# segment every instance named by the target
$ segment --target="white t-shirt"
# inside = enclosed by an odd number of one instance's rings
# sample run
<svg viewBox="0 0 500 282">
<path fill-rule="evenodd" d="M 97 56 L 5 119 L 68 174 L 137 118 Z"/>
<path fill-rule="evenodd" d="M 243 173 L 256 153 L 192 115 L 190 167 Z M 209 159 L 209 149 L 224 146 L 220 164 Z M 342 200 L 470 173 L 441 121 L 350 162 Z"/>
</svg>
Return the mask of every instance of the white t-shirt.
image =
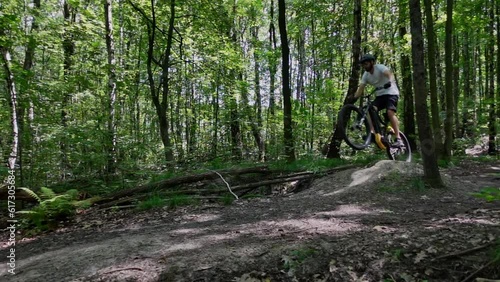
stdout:
<svg viewBox="0 0 500 282">
<path fill-rule="evenodd" d="M 389 70 L 385 65 L 379 64 L 375 64 L 373 74 L 369 72 L 365 71 L 363 75 L 361 80 L 361 84 L 369 84 L 375 87 L 382 87 L 390 81 L 388 77 L 383 74 L 384 71 Z M 387 89 L 382 89 L 377 91 L 377 96 L 388 95 L 399 95 L 399 90 L 396 85 L 395 81 L 391 81 L 391 87 Z"/>
</svg>

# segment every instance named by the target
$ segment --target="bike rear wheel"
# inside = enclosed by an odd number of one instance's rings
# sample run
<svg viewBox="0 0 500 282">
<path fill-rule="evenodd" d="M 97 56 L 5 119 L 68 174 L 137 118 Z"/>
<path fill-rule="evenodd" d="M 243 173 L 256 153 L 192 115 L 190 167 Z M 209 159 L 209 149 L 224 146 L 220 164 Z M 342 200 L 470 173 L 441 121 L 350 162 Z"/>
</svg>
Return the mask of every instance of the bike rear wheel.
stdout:
<svg viewBox="0 0 500 282">
<path fill-rule="evenodd" d="M 345 141 L 349 146 L 356 150 L 360 150 L 364 149 L 369 146 L 371 141 L 370 126 L 367 117 L 363 117 L 361 110 L 356 106 L 351 104 L 346 104 L 341 110 L 339 114 L 339 125 Z"/>
<path fill-rule="evenodd" d="M 394 141 L 395 143 L 395 135 L 394 133 L 390 133 L 386 135 L 386 140 L 388 144 L 387 149 L 386 147 L 387 154 L 390 160 L 402 161 L 411 162 L 412 158 L 411 148 L 409 144 L 408 140 L 405 135 L 404 135 L 401 131 L 399 135 L 402 141 L 403 145 L 404 146 L 398 147 L 393 147 L 391 146 Z"/>
</svg>

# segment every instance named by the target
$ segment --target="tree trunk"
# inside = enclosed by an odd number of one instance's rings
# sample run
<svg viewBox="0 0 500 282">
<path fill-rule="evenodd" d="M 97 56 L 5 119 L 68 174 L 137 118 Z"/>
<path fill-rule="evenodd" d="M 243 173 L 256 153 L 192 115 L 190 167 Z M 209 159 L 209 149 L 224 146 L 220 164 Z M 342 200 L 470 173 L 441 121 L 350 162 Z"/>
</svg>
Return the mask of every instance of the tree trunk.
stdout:
<svg viewBox="0 0 500 282">
<path fill-rule="evenodd" d="M 424 180 L 433 187 L 440 187 L 444 186 L 440 175 L 439 169 L 437 165 L 437 161 L 432 132 L 429 122 L 429 116 L 427 106 L 427 91 L 426 86 L 424 58 L 423 50 L 424 48 L 422 30 L 422 17 L 421 13 L 420 0 L 409 0 L 410 18 L 412 41 L 413 80 L 415 93 L 415 102 L 418 128 L 424 171 Z"/>
<path fill-rule="evenodd" d="M 497 61 L 500 61 L 500 9 L 500 3 L 496 1 L 496 17 L 497 35 L 496 39 L 497 47 Z M 496 68 L 497 74 L 496 79 L 497 77 L 497 82 L 496 101 L 496 117 L 500 119 L 500 63 L 497 62 Z"/>
<path fill-rule="evenodd" d="M 219 90 L 220 80 L 218 75 L 216 79 L 216 84 L 214 85 L 215 89 L 215 94 L 213 97 L 212 103 L 213 107 L 214 114 L 213 123 L 213 130 L 212 151 L 212 158 L 216 158 L 217 157 L 217 153 L 219 140 L 218 141 L 219 135 L 218 136 L 219 122 L 219 103 L 220 97 Z"/>
<path fill-rule="evenodd" d="M 454 48 L 453 55 L 453 63 L 454 61 L 453 70 L 453 89 L 454 109 L 453 107 L 454 115 L 454 137 L 457 138 L 459 137 L 461 131 L 460 129 L 459 104 L 460 96 L 461 92 L 460 85 L 460 67 L 459 69 L 460 61 L 460 50 L 458 47 L 458 35 L 455 35 L 453 44 Z"/>
<path fill-rule="evenodd" d="M 444 159 L 450 160 L 452 155 L 453 133 L 453 123 L 454 105 L 453 82 L 453 43 L 452 45 L 453 37 L 453 0 L 447 0 L 447 16 L 445 32 L 445 59 L 446 69 L 445 78 L 446 100 L 446 111 L 445 128 Z"/>
<path fill-rule="evenodd" d="M 283 81 L 282 85 L 283 89 L 282 88 L 284 103 L 284 136 L 285 154 L 289 162 L 295 161 L 295 154 L 293 134 L 292 125 L 292 116 L 291 93 L 290 84 L 289 61 L 290 52 L 288 42 L 287 30 L 286 25 L 286 13 L 285 0 L 278 0 L 279 10 L 279 24 L 281 44 L 282 58 L 282 77 Z"/>
<path fill-rule="evenodd" d="M 301 30 L 298 36 L 299 37 L 297 41 L 298 53 L 298 67 L 296 91 L 296 99 L 302 103 L 300 104 L 304 104 L 305 100 L 305 91 L 304 87 L 305 79 L 304 80 L 306 69 L 306 64 L 305 62 L 306 58 L 305 39 L 305 31 Z"/>
<path fill-rule="evenodd" d="M 117 93 L 116 74 L 115 44 L 113 34 L 112 0 L 106 0 L 104 7 L 105 20 L 106 40 L 106 44 L 108 56 L 108 122 L 107 127 L 108 131 L 107 150 L 107 172 L 111 174 L 115 172 L 117 160 L 116 153 L 116 141 L 117 143 L 116 125 L 115 106 Z"/>
<path fill-rule="evenodd" d="M 434 134 L 434 139 L 436 151 L 438 155 L 438 158 L 441 157 L 443 149 L 441 129 L 440 113 L 437 89 L 437 82 L 438 80 L 436 70 L 436 59 L 437 55 L 435 46 L 436 40 L 434 28 L 434 21 L 432 13 L 432 0 L 424 0 L 425 9 L 426 27 L 427 40 L 428 44 L 427 49 L 428 49 L 429 79 L 432 120 L 432 126 Z"/>
<path fill-rule="evenodd" d="M 464 56 L 464 67 L 463 71 L 464 83 L 464 93 L 462 109 L 462 116 L 461 127 L 462 129 L 460 135 L 463 137 L 468 137 L 472 136 L 472 135 L 469 129 L 470 128 L 469 121 L 472 116 L 470 113 L 471 109 L 473 111 L 472 95 L 471 78 L 471 53 L 469 47 L 470 41 L 468 32 L 465 32 L 463 45 L 464 45 L 463 58 Z"/>
<path fill-rule="evenodd" d="M 361 5 L 362 4 L 361 0 L 355 0 L 354 5 L 354 32 L 352 42 L 352 54 L 351 75 L 349 79 L 349 83 L 347 96 L 344 100 L 343 105 L 349 103 L 348 98 L 355 93 L 358 86 L 359 78 L 359 61 L 361 50 L 361 20 L 362 16 Z M 340 147 L 342 140 L 342 133 L 336 124 L 334 127 L 334 131 L 329 145 L 329 149 L 327 154 L 327 158 L 340 158 Z"/>
<path fill-rule="evenodd" d="M 28 133 L 29 143 L 33 143 L 33 137 L 34 133 L 32 121 L 33 121 L 33 108 L 34 106 L 29 95 L 23 95 L 29 91 L 31 81 L 33 76 L 32 69 L 34 62 L 35 50 L 37 46 L 37 43 L 34 36 L 38 31 L 39 26 L 37 21 L 41 4 L 41 0 L 33 0 L 34 5 L 32 21 L 30 34 L 25 53 L 25 59 L 23 65 L 25 83 L 21 83 L 21 87 L 20 90 L 21 96 L 25 96 L 29 102 L 29 116 L 28 120 L 29 122 Z M 23 149 L 29 146 L 27 143 L 25 146 L 23 139 L 23 133 L 25 129 L 24 118 L 25 109 L 28 104 L 27 101 L 18 100 L 18 112 L 17 119 L 18 117 L 19 142 L 18 146 L 19 150 L 18 153 L 19 175 L 19 179 L 18 183 L 20 186 L 24 186 L 24 176 L 23 169 L 25 165 L 24 160 L 28 160 L 28 166 L 33 167 L 33 154 L 32 150 L 28 150 L 28 157 L 24 157 Z"/>
<path fill-rule="evenodd" d="M 230 122 L 230 133 L 231 143 L 232 157 L 238 160 L 242 159 L 243 155 L 242 148 L 243 147 L 241 129 L 239 107 L 239 102 L 233 86 L 230 86 L 225 88 L 228 90 L 226 91 L 229 100 Z M 239 46 L 236 29 L 236 17 L 237 11 L 236 0 L 233 0 L 233 17 L 229 26 L 228 33 L 235 46 Z M 229 72 L 230 81 L 237 85 L 239 80 L 243 80 L 237 76 L 243 77 L 241 73 L 237 74 L 235 70 L 231 69 Z"/>
<path fill-rule="evenodd" d="M 165 159 L 167 163 L 169 163 L 174 160 L 173 151 L 170 139 L 169 130 L 169 120 L 167 115 L 169 106 L 168 101 L 170 93 L 170 74 L 169 70 L 170 66 L 172 45 L 173 40 L 173 36 L 175 17 L 175 10 L 176 4 L 175 0 L 171 0 L 170 11 L 170 16 L 168 29 L 167 36 L 167 43 L 164 54 L 162 65 L 162 88 L 163 88 L 161 104 L 161 109 L 159 112 L 160 128 L 161 138 L 164 145 Z M 154 1 L 152 0 L 151 5 L 154 5 Z"/>
<path fill-rule="evenodd" d="M 260 64 L 259 62 L 260 58 L 257 50 L 258 46 L 258 36 L 259 30 L 258 26 L 252 27 L 252 39 L 254 43 L 254 76 L 255 98 L 255 110 L 253 111 L 256 115 L 255 120 L 251 121 L 252 130 L 258 149 L 259 153 L 258 157 L 259 161 L 264 161 L 265 155 L 265 143 L 263 139 L 262 128 L 263 124 L 262 117 L 262 100 L 260 88 Z"/>
<path fill-rule="evenodd" d="M 496 134 L 496 120 L 495 91 L 495 81 L 494 77 L 495 73 L 495 66 L 494 68 L 495 60 L 495 44 L 494 27 L 495 21 L 494 16 L 495 2 L 491 1 L 490 6 L 491 4 L 489 15 L 490 24 L 489 25 L 489 38 L 488 51 L 489 55 L 487 61 L 487 66 L 489 70 L 489 76 L 487 76 L 489 83 L 487 99 L 489 108 L 488 131 L 489 138 L 488 139 L 488 154 L 492 155 L 496 155 L 497 151 L 495 142 Z"/>
<path fill-rule="evenodd" d="M 412 83 L 412 76 L 410 58 L 404 51 L 401 56 L 402 89 L 402 94 L 404 101 L 404 113 L 403 117 L 404 131 L 408 139 L 412 151 L 416 151 L 416 143 L 415 139 L 416 133 L 415 116 L 414 101 Z M 399 8 L 400 6 L 399 21 L 399 34 L 401 39 L 406 43 L 405 35 L 407 34 L 406 23 L 409 16 L 408 9 L 406 5 L 405 1 L 400 1 Z"/>
<path fill-rule="evenodd" d="M 174 159 L 169 132 L 169 121 L 167 116 L 169 107 L 168 101 L 168 97 L 170 93 L 169 82 L 169 76 L 170 58 L 172 46 L 175 17 L 175 0 L 171 0 L 169 25 L 167 33 L 167 44 L 165 48 L 161 65 L 162 73 L 160 82 L 163 91 L 161 96 L 155 85 L 155 77 L 153 71 L 153 62 L 157 62 L 154 57 L 155 43 L 156 31 L 157 27 L 156 22 L 155 1 L 151 0 L 150 4 L 151 12 L 151 18 L 147 23 L 148 40 L 147 63 L 148 82 L 153 103 L 155 107 L 158 120 L 160 135 L 164 148 L 164 157 L 167 164 L 171 163 Z M 133 8 L 146 17 L 145 13 L 131 1 L 128 2 L 133 6 Z"/>
<path fill-rule="evenodd" d="M 69 80 L 71 73 L 72 63 L 72 57 L 75 51 L 75 44 L 72 39 L 72 35 L 70 33 L 71 26 L 75 21 L 75 13 L 73 13 L 73 9 L 67 1 L 65 0 L 63 4 L 63 14 L 65 23 L 65 27 L 63 38 L 64 64 L 64 73 L 65 87 L 63 95 L 61 115 L 61 124 L 64 132 L 67 130 L 68 116 L 68 105 L 70 100 L 71 92 L 72 92 L 70 88 L 72 84 Z M 60 141 L 61 159 L 61 177 L 63 180 L 66 176 L 66 172 L 69 168 L 69 164 L 67 148 L 67 144 L 68 140 L 63 133 Z"/>
<path fill-rule="evenodd" d="M 8 166 L 10 170 L 15 170 L 18 157 L 19 143 L 19 129 L 18 122 L 19 122 L 17 114 L 18 112 L 17 105 L 18 107 L 17 98 L 18 100 L 16 89 L 14 77 L 11 66 L 11 56 L 7 46 L 0 45 L 0 51 L 2 56 L 5 73 L 6 84 L 9 96 L 9 102 L 11 109 L 12 142 L 10 152 L 8 159 Z M 0 30 L 0 36 L 4 37 L 4 32 Z"/>
</svg>

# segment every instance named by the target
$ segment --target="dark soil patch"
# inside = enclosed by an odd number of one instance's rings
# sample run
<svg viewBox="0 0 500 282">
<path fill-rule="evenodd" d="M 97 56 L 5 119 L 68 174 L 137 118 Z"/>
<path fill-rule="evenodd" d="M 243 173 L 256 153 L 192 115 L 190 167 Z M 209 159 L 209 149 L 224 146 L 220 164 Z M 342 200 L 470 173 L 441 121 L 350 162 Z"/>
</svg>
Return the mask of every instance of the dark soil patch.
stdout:
<svg viewBox="0 0 500 282">
<path fill-rule="evenodd" d="M 419 179 L 420 168 L 412 164 L 378 163 L 374 169 L 357 173 L 358 177 L 369 176 L 368 181 L 352 186 L 351 176 L 356 170 L 345 171 L 316 180 L 306 189 L 294 194 L 238 201 L 227 207 L 216 205 L 203 205 L 179 208 L 175 210 L 161 209 L 146 212 L 108 210 L 105 214 L 93 213 L 80 216 L 72 226 L 35 239 L 18 242 L 16 276 L 7 275 L 5 243 L 0 253 L 0 276 L 12 281 L 348 281 L 460 281 L 492 261 L 493 242 L 500 237 L 500 206 L 498 202 L 489 203 L 470 195 L 486 187 L 499 187 L 500 164 L 468 162 L 442 171 L 447 184 L 447 189 L 431 189 L 424 187 Z M 474 276 L 489 278 L 500 278 L 499 265 L 489 265 Z M 481 246 L 485 248 L 463 255 L 439 258 L 444 255 Z"/>
</svg>

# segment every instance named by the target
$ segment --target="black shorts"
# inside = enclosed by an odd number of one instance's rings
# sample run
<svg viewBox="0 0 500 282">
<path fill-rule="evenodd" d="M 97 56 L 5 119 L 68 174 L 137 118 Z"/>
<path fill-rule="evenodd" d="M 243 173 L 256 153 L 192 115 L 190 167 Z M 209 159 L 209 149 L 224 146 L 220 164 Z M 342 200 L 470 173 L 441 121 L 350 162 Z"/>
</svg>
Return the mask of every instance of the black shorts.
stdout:
<svg viewBox="0 0 500 282">
<path fill-rule="evenodd" d="M 385 109 L 390 110 L 394 110 L 392 111 L 397 112 L 397 105 L 399 97 L 399 95 L 380 95 L 382 96 L 377 96 L 373 103 L 374 106 L 379 110 Z"/>
</svg>

